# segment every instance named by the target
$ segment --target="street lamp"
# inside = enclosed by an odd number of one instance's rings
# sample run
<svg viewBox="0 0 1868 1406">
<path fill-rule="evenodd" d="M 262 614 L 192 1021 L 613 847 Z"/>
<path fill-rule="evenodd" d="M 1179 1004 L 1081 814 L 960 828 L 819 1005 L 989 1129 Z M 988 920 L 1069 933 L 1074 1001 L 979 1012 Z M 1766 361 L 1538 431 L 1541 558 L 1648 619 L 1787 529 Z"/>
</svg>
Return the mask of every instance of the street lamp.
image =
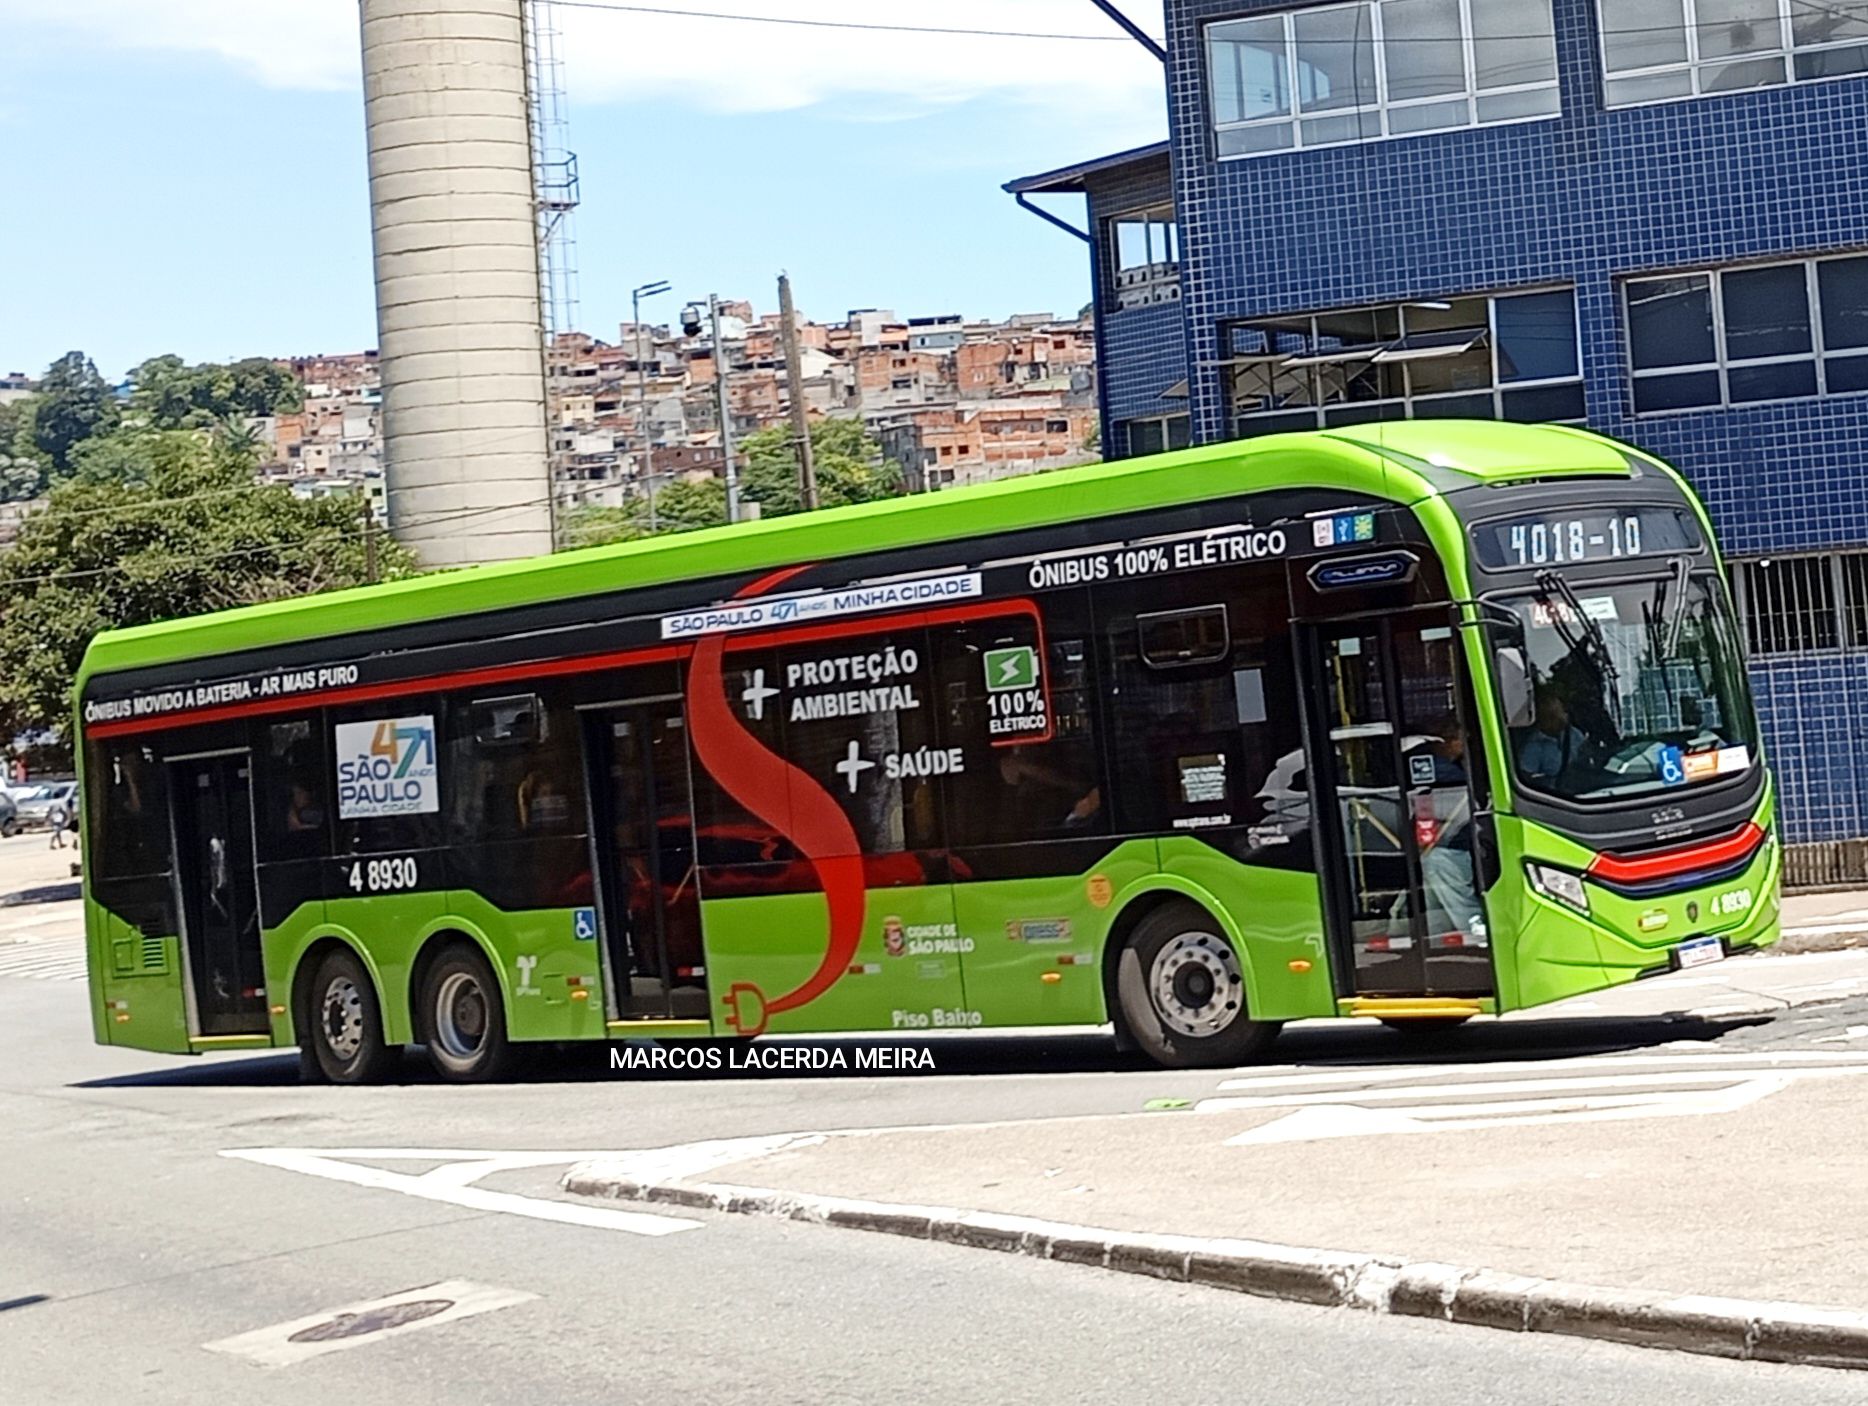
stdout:
<svg viewBox="0 0 1868 1406">
<path fill-rule="evenodd" d="M 640 309 L 641 300 L 670 292 L 671 284 L 664 280 L 658 280 L 632 289 L 632 329 L 636 342 L 635 351 L 637 363 L 638 395 L 638 431 L 643 451 L 643 467 L 647 474 L 649 522 L 650 531 L 654 531 L 656 526 L 654 489 L 655 481 L 652 460 L 652 443 L 649 435 L 646 402 L 646 367 L 643 355 Z"/>
<path fill-rule="evenodd" d="M 739 521 L 739 489 L 731 424 L 725 349 L 720 320 L 720 301 L 717 295 L 709 294 L 704 311 L 711 321 L 712 354 L 714 359 L 721 447 L 723 451 L 727 522 L 732 523 Z M 683 332 L 690 337 L 698 335 L 701 329 L 702 303 L 687 304 L 682 313 Z"/>
</svg>

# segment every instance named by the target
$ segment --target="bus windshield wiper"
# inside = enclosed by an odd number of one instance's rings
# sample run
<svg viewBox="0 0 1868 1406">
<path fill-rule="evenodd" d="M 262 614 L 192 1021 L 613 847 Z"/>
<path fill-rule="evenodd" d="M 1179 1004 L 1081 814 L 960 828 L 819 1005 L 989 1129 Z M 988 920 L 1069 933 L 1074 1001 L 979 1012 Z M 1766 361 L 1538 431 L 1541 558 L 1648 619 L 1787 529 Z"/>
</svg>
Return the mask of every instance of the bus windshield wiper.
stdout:
<svg viewBox="0 0 1868 1406">
<path fill-rule="evenodd" d="M 1668 623 L 1664 649 L 1661 654 L 1663 661 L 1675 658 L 1685 623 L 1687 607 L 1687 595 L 1690 579 L 1691 561 L 1682 554 L 1674 559 L 1673 594 L 1673 613 Z"/>
<path fill-rule="evenodd" d="M 1618 681 L 1618 675 L 1599 622 L 1587 613 L 1569 582 L 1555 571 L 1546 570 L 1538 574 L 1536 581 L 1544 601 L 1550 605 L 1552 596 L 1556 597 L 1570 614 L 1570 621 L 1566 622 L 1558 610 L 1552 609 L 1552 617 L 1565 641 L 1572 651 L 1582 650 L 1603 683 L 1612 685 Z M 1570 627 L 1572 623 L 1582 631 L 1580 636 Z"/>
</svg>

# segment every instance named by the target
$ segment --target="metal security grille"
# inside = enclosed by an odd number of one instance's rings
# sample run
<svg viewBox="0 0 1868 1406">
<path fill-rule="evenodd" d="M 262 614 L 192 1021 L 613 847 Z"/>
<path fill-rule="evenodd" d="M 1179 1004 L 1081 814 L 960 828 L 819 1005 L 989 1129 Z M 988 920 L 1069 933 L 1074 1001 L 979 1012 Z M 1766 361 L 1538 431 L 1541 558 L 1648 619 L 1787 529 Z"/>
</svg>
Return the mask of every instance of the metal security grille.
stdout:
<svg viewBox="0 0 1868 1406">
<path fill-rule="evenodd" d="M 1868 646 L 1868 552 L 1782 557 L 1733 563 L 1733 581 L 1737 607 L 1745 629 L 1748 648 L 1752 655 L 1781 654 Z"/>
</svg>

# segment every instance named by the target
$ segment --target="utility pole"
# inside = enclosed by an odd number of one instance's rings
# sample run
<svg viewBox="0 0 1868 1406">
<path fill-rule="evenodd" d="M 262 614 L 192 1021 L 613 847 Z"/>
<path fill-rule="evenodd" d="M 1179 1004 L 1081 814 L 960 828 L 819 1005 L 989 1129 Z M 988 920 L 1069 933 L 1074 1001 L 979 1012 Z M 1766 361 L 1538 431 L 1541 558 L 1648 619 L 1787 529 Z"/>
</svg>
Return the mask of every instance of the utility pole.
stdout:
<svg viewBox="0 0 1868 1406">
<path fill-rule="evenodd" d="M 793 434 L 796 447 L 801 502 L 804 511 L 814 511 L 818 506 L 813 446 L 810 438 L 808 417 L 804 399 L 800 348 L 791 285 L 787 274 L 782 272 L 778 275 L 778 292 Z"/>
<path fill-rule="evenodd" d="M 367 584 L 376 584 L 379 580 L 379 566 L 375 516 L 369 495 L 367 482 L 361 488 L 359 499 L 362 515 L 362 539 L 364 551 L 364 567 Z"/>
<path fill-rule="evenodd" d="M 720 305 L 717 295 L 709 294 L 709 304 L 719 412 L 721 446 L 723 451 L 727 522 L 735 524 L 739 519 L 739 485 L 736 466 L 727 378 L 726 352 L 721 330 Z"/>
<path fill-rule="evenodd" d="M 640 304 L 643 298 L 657 296 L 671 291 L 671 285 L 664 279 L 632 289 L 632 327 L 636 342 L 638 393 L 638 436 L 642 444 L 643 462 L 641 470 L 647 477 L 648 526 L 651 533 L 657 530 L 655 499 L 655 478 L 652 459 L 653 449 L 647 421 L 646 384 L 646 367 L 642 352 L 642 324 L 640 314 Z"/>
</svg>

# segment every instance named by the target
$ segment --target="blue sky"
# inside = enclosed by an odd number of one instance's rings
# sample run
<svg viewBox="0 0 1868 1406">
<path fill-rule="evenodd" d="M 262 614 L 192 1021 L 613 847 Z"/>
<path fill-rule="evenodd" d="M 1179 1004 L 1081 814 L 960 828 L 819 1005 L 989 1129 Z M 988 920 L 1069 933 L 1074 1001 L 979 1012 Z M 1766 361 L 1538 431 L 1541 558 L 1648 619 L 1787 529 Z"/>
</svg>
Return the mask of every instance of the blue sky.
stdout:
<svg viewBox="0 0 1868 1406">
<path fill-rule="evenodd" d="M 661 319 L 710 289 L 772 307 L 777 270 L 790 271 L 802 312 L 827 320 L 854 306 L 998 316 L 1017 311 L 1074 312 L 1089 296 L 1082 246 L 1017 208 L 999 188 L 1006 179 L 1156 138 L 1163 129 L 1159 67 L 1135 44 L 881 36 L 563 10 L 571 140 L 580 157 L 584 203 L 576 218 L 583 328 L 613 338 L 633 284 L 666 277 L 677 291 L 655 308 Z M 0 185 L 11 209 L 0 223 L 0 370 L 37 372 L 62 351 L 82 347 L 114 379 L 142 358 L 171 350 L 191 360 L 361 349 L 374 343 L 368 201 L 352 0 L 0 0 L 0 25 L 11 50 L 0 98 Z M 1110 28 L 1086 0 L 894 0 L 859 10 L 871 21 L 1100 33 Z M 849 16 L 851 0 L 737 0 L 732 8 L 777 15 Z M 1158 30 L 1159 3 L 1131 11 Z"/>
</svg>

